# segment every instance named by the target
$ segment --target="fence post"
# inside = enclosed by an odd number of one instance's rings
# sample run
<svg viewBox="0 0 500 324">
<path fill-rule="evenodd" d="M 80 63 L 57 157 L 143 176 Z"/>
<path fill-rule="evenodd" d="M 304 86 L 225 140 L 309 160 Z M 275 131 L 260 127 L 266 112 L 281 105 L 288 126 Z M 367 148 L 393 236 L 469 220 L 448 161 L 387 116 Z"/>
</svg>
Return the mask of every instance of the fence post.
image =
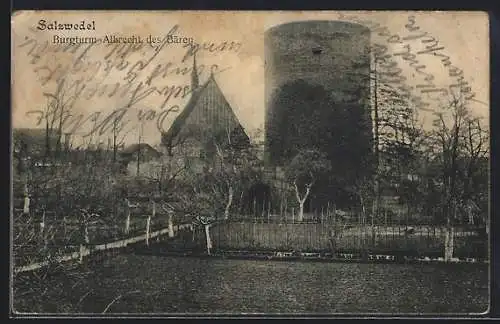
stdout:
<svg viewBox="0 0 500 324">
<path fill-rule="evenodd" d="M 288 249 L 289 245 L 288 240 L 288 229 L 289 231 L 288 223 L 285 223 L 285 249 Z"/>
<path fill-rule="evenodd" d="M 280 195 L 280 207 L 279 212 L 280 210 L 280 218 L 282 218 L 283 214 L 283 205 L 284 195 L 283 190 L 281 190 Z"/>
<path fill-rule="evenodd" d="M 175 233 L 174 234 L 173 219 L 173 212 L 169 211 L 168 226 L 168 230 L 169 236 L 170 238 L 174 237 Z"/>
<path fill-rule="evenodd" d="M 67 231 L 66 216 L 64 216 L 63 219 L 63 230 L 64 236 L 66 239 L 67 235 Z"/>
<path fill-rule="evenodd" d="M 253 210 L 254 222 L 256 221 L 257 210 L 256 209 L 256 199 L 254 196 L 253 206 Z"/>
<path fill-rule="evenodd" d="M 268 203 L 268 218 L 267 216 L 268 220 L 268 224 L 270 221 L 270 216 L 271 206 L 271 202 L 269 198 Z"/>
<path fill-rule="evenodd" d="M 24 196 L 23 213 L 25 214 L 29 214 L 30 212 L 30 201 L 28 183 L 30 181 L 29 178 L 30 178 L 29 175 L 28 170 L 26 170 L 23 172 L 24 192 Z"/>
<path fill-rule="evenodd" d="M 156 218 L 156 204 L 154 200 L 152 202 L 152 220 L 155 220 Z M 158 232 L 158 235 L 156 237 L 156 241 L 159 242 L 160 240 L 160 236 Z"/>
<path fill-rule="evenodd" d="M 42 236 L 42 238 L 44 234 L 45 222 L 45 208 L 42 213 L 42 219 L 40 223 L 40 233 Z"/>
<path fill-rule="evenodd" d="M 131 207 L 127 206 L 127 215 L 125 225 L 125 234 L 128 235 L 130 230 L 130 223 L 131 213 L 130 208 Z"/>
<path fill-rule="evenodd" d="M 149 246 L 149 240 L 150 230 L 150 226 L 151 216 L 148 216 L 146 223 L 146 245 Z"/>
<path fill-rule="evenodd" d="M 333 209 L 332 213 L 333 211 L 333 222 L 335 227 L 336 223 L 336 207 L 334 204 Z"/>
<path fill-rule="evenodd" d="M 84 240 L 86 244 L 89 244 L 90 243 L 89 230 L 89 225 L 87 221 L 85 221 L 84 226 Z"/>
<path fill-rule="evenodd" d="M 83 244 L 82 244 L 80 244 L 79 251 L 79 262 L 80 264 L 83 263 L 84 246 Z"/>
<path fill-rule="evenodd" d="M 288 204 L 288 200 L 286 195 L 285 197 L 284 204 L 285 202 L 284 209 L 285 223 L 287 223 L 287 218 Z"/>
<path fill-rule="evenodd" d="M 23 213 L 25 214 L 29 214 L 30 210 L 30 199 L 28 194 L 26 192 L 24 199 Z"/>
</svg>

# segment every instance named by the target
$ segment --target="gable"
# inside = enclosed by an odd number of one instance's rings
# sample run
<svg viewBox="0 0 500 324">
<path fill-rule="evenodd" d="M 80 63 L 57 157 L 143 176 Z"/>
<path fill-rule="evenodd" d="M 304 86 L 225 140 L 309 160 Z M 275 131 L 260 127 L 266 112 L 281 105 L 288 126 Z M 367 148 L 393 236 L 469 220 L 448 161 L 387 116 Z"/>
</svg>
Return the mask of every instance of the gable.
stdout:
<svg viewBox="0 0 500 324">
<path fill-rule="evenodd" d="M 205 131 L 215 131 L 232 129 L 238 125 L 239 123 L 232 109 L 215 82 L 211 79 L 207 85 L 199 95 L 198 99 L 192 111 L 187 118 L 183 129 L 179 134 L 184 134 L 184 130 L 188 130 L 194 127 L 197 128 L 201 128 Z"/>
<path fill-rule="evenodd" d="M 240 133 L 242 132 L 244 136 L 248 138 L 232 109 L 212 75 L 208 82 L 194 94 L 186 107 L 176 119 L 167 133 L 163 135 L 162 142 L 166 145 L 175 145 L 175 143 L 181 142 L 187 138 L 194 138 L 201 142 L 203 142 L 216 134 L 229 132 L 233 133 L 235 129 Z"/>
</svg>

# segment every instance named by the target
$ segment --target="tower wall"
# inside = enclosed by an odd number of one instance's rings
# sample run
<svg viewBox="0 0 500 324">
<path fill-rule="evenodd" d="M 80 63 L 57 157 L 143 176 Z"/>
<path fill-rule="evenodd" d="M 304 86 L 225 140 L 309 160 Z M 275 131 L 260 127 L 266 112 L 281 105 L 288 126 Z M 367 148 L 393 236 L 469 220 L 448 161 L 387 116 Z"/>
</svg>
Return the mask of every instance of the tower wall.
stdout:
<svg viewBox="0 0 500 324">
<path fill-rule="evenodd" d="M 265 160 L 267 166 L 281 165 L 291 158 L 298 144 L 288 143 L 284 139 L 292 137 L 290 125 L 297 122 L 314 123 L 316 119 L 332 119 L 330 126 L 324 124 L 321 128 L 313 127 L 301 131 L 303 137 L 311 137 L 310 146 L 316 146 L 315 139 L 319 136 L 308 136 L 312 132 L 331 133 L 341 119 L 346 119 L 345 115 L 336 115 L 329 110 L 333 106 L 337 106 L 337 110 L 354 109 L 359 111 L 351 117 L 363 125 L 366 141 L 371 141 L 371 119 L 369 110 L 370 32 L 368 28 L 357 24 L 338 21 L 304 21 L 284 24 L 269 29 L 265 35 L 265 52 L 266 68 L 265 72 L 266 92 Z M 312 113 L 293 110 L 294 101 L 308 99 L 306 94 L 299 98 L 295 98 L 304 86 L 308 87 L 311 99 L 310 105 L 304 104 L 304 108 L 316 112 Z M 359 138 L 351 138 L 353 142 L 346 145 L 359 145 Z M 298 114 L 302 116 L 294 119 L 290 117 Z M 329 102 L 320 102 L 322 97 Z M 285 101 L 291 96 L 289 104 Z M 290 95 L 286 91 L 296 93 Z"/>
</svg>

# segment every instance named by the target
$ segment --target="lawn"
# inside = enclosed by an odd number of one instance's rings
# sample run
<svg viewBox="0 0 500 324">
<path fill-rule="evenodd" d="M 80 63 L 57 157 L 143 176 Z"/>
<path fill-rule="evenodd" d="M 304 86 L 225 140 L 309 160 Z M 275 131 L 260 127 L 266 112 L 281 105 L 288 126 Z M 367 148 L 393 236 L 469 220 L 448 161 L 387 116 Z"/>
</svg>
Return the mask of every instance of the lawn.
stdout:
<svg viewBox="0 0 500 324">
<path fill-rule="evenodd" d="M 105 260 L 100 264 L 38 280 L 33 277 L 20 277 L 16 279 L 14 301 L 15 309 L 20 312 L 36 312 L 45 313 L 74 312 L 101 313 L 107 308 L 106 313 L 314 313 L 413 313 L 430 314 L 483 312 L 487 310 L 488 300 L 488 265 L 472 264 L 443 264 L 423 265 L 332 263 L 252 261 L 128 255 L 123 254 Z"/>
</svg>

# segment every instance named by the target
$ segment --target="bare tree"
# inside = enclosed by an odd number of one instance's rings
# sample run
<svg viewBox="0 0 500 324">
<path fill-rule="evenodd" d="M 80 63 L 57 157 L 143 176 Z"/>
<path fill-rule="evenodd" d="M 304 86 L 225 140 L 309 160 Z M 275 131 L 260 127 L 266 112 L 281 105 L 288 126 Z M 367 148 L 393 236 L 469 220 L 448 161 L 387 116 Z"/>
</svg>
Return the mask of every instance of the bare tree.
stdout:
<svg viewBox="0 0 500 324">
<path fill-rule="evenodd" d="M 125 198 L 126 208 L 126 212 L 125 229 L 124 231 L 126 235 L 128 235 L 130 231 L 131 217 L 132 209 L 135 208 L 139 207 L 139 204 L 136 203 L 136 204 L 131 203 L 129 199 L 127 198 Z"/>
<path fill-rule="evenodd" d="M 384 188 L 395 180 L 400 185 L 403 180 L 403 176 L 412 170 L 407 168 L 403 170 L 402 166 L 414 164 L 413 155 L 419 150 L 422 139 L 422 126 L 418 121 L 418 115 L 413 103 L 418 99 L 408 91 L 408 87 L 401 85 L 401 81 L 394 76 L 393 69 L 395 63 L 391 61 L 391 56 L 385 55 L 385 46 L 374 44 L 371 51 L 372 55 L 372 63 L 360 62 L 354 62 L 354 68 L 347 77 L 353 77 L 352 81 L 355 86 L 353 93 L 357 98 L 368 98 L 372 113 L 373 145 L 373 179 L 363 179 L 364 182 L 368 181 L 372 188 L 370 212 L 372 228 L 380 213 L 381 195 Z M 369 94 L 366 88 L 356 86 L 360 83 L 369 82 L 371 85 Z"/>
<path fill-rule="evenodd" d="M 54 131 L 57 131 L 56 144 L 55 151 L 57 158 L 63 150 L 63 141 L 62 141 L 64 129 L 67 120 L 70 115 L 76 99 L 79 93 L 84 88 L 80 87 L 74 87 L 68 88 L 67 83 L 65 78 L 63 78 L 57 82 L 56 88 L 53 93 L 45 92 L 44 95 L 49 99 L 44 113 L 44 117 L 46 124 L 46 144 L 47 154 L 50 154 L 51 150 L 51 144 L 52 136 L 54 136 Z"/>
<path fill-rule="evenodd" d="M 180 154 L 175 156 L 163 155 L 157 160 L 148 163 L 147 171 L 143 172 L 143 176 L 151 182 L 156 184 L 157 190 L 160 196 L 170 196 L 175 190 L 176 184 L 182 177 L 183 173 L 188 169 L 184 159 L 180 158 Z"/>
<path fill-rule="evenodd" d="M 373 192 L 372 184 L 370 179 L 358 179 L 352 186 L 347 189 L 356 196 L 359 203 L 360 211 L 361 216 L 358 221 L 359 225 L 363 226 L 367 224 L 368 215 L 368 209 L 371 204 L 374 197 Z"/>
<path fill-rule="evenodd" d="M 206 143 L 204 143 L 205 156 L 204 161 L 204 180 L 207 185 L 205 189 L 213 198 L 219 202 L 219 208 L 223 215 L 223 220 L 228 220 L 234 204 L 235 195 L 240 192 L 244 191 L 249 182 L 248 180 L 258 176 L 258 160 L 255 148 L 250 142 L 247 136 L 239 128 L 229 129 L 214 133 L 206 137 Z"/>
<path fill-rule="evenodd" d="M 193 236 L 195 229 L 201 227 L 203 228 L 206 240 L 206 250 L 208 255 L 212 254 L 213 244 L 210 233 L 210 228 L 220 221 L 217 216 L 219 207 L 216 201 L 214 200 L 212 195 L 206 192 L 203 184 L 199 182 L 196 182 L 191 184 L 191 192 L 187 195 L 183 195 L 183 212 L 190 217 L 193 230 Z"/>
<path fill-rule="evenodd" d="M 140 167 L 142 155 L 142 145 L 143 130 L 144 124 L 145 123 L 141 122 L 138 132 L 138 149 L 136 155 L 137 153 L 137 164 L 136 169 L 137 167 L 136 174 L 138 177 L 140 173 Z"/>
<path fill-rule="evenodd" d="M 118 149 L 124 145 L 124 141 L 126 136 L 127 136 L 130 131 L 128 132 L 123 133 L 124 128 L 124 124 L 119 118 L 115 117 L 114 119 L 113 117 L 112 136 L 112 162 L 116 164 L 117 160 Z"/>
<path fill-rule="evenodd" d="M 445 243 L 445 260 L 451 261 L 454 251 L 454 226 L 459 219 L 459 214 L 466 209 L 465 202 L 473 197 L 471 193 L 474 183 L 482 180 L 475 178 L 473 173 L 477 171 L 484 174 L 485 170 L 474 170 L 487 160 L 489 150 L 486 146 L 486 140 L 487 136 L 478 119 L 473 116 L 461 94 L 452 93 L 448 105 L 435 114 L 434 127 L 428 134 L 428 153 L 432 162 L 439 166 L 441 206 L 440 211 L 446 224 Z M 483 191 L 488 189 L 483 187 Z"/>
<path fill-rule="evenodd" d="M 96 220 L 100 219 L 102 217 L 98 214 L 90 211 L 89 208 L 84 208 L 80 209 L 80 223 L 82 230 L 83 238 L 83 242 L 86 244 L 90 244 L 89 226 L 93 224 Z"/>
<path fill-rule="evenodd" d="M 286 177 L 294 189 L 296 198 L 299 205 L 298 222 L 303 221 L 304 217 L 304 205 L 310 194 L 313 186 L 316 183 L 317 179 L 331 170 L 331 166 L 330 162 L 322 152 L 314 149 L 301 150 L 292 160 L 286 168 Z"/>
</svg>

